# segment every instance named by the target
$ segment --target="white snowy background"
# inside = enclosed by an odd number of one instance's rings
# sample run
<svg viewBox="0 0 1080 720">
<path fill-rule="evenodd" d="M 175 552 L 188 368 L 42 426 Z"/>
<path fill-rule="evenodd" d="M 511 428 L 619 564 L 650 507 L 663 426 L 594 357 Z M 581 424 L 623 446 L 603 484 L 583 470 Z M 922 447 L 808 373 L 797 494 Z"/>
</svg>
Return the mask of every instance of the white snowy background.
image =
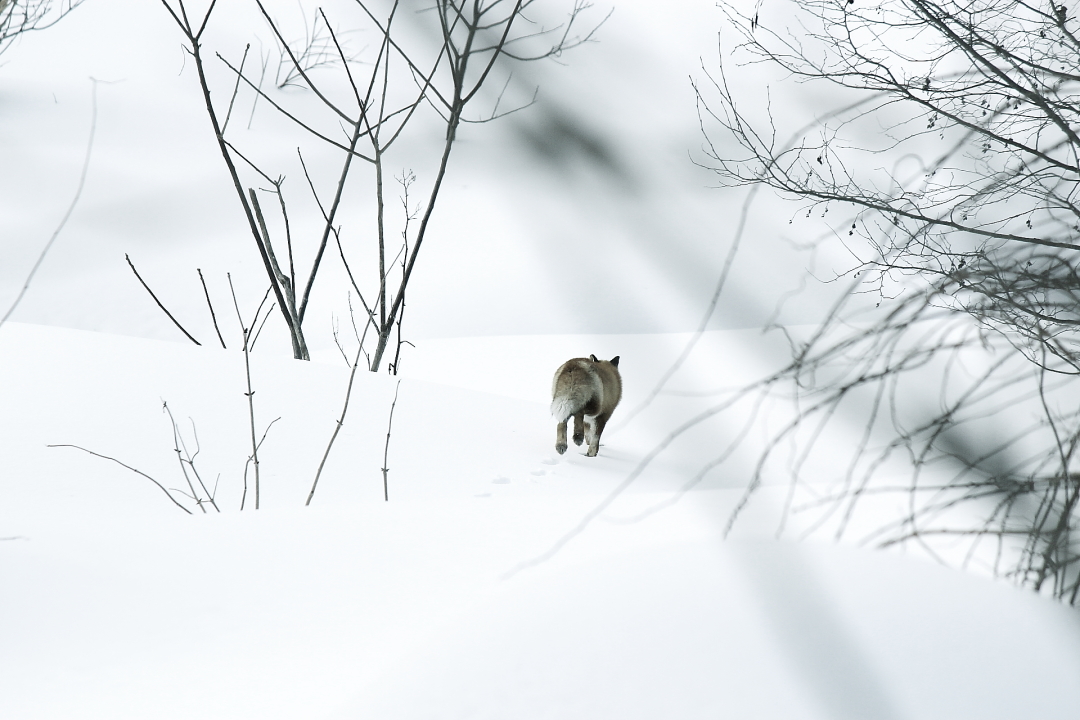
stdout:
<svg viewBox="0 0 1080 720">
<path fill-rule="evenodd" d="M 308 312 L 313 362 L 294 361 L 276 315 L 251 357 L 257 424 L 273 423 L 262 450 L 261 510 L 238 512 L 249 439 L 243 360 L 231 311 L 222 324 L 229 350 L 217 347 L 195 268 L 201 268 L 220 309 L 228 309 L 227 271 L 248 314 L 263 292 L 261 263 L 238 214 L 176 26 L 159 2 L 90 0 L 55 28 L 26 36 L 0 58 L 0 311 L 9 307 L 76 190 L 90 128 L 93 79 L 97 81 L 96 134 L 84 193 L 12 320 L 0 329 L 0 718 L 1072 718 L 1080 696 L 1080 621 L 1074 611 L 992 579 L 890 551 L 776 537 L 784 486 L 766 486 L 725 540 L 722 530 L 750 475 L 738 458 L 681 496 L 678 490 L 742 428 L 731 413 L 678 439 L 608 506 L 603 504 L 672 429 L 711 402 L 699 393 L 750 382 L 782 360 L 781 345 L 757 330 L 813 260 L 828 271 L 830 259 L 799 254 L 796 210 L 764 197 L 752 213 L 735 273 L 707 332 L 664 396 L 632 415 L 687 342 L 715 286 L 745 194 L 709 188 L 690 79 L 715 60 L 721 20 L 710 2 L 618 0 L 597 39 L 554 63 L 531 65 L 517 81 L 540 86 L 537 104 L 500 122 L 463 130 L 410 292 L 400 376 L 359 374 L 348 415 L 310 508 L 303 504 L 340 410 L 349 373 L 331 336 L 344 306 L 340 270 L 330 269 Z M 547 408 L 551 373 L 566 358 L 621 355 L 626 394 L 595 459 L 575 447 L 559 457 Z M 218 479 L 219 513 L 185 515 L 147 480 L 112 462 L 55 444 L 76 444 L 133 466 L 173 488 L 182 483 L 166 401 L 210 482 Z M 222 4 L 211 33 L 216 46 L 238 50 L 266 27 L 246 25 L 239 0 Z M 129 273 L 125 252 L 203 346 L 181 337 Z M 292 154 L 294 141 L 260 109 L 252 120 L 252 141 Z M 791 322 L 811 321 L 818 306 L 812 287 L 784 315 Z M 389 502 L 383 500 L 382 472 L 388 414 L 400 378 L 387 462 Z M 792 88 L 788 102 L 824 102 L 806 88 Z"/>
</svg>

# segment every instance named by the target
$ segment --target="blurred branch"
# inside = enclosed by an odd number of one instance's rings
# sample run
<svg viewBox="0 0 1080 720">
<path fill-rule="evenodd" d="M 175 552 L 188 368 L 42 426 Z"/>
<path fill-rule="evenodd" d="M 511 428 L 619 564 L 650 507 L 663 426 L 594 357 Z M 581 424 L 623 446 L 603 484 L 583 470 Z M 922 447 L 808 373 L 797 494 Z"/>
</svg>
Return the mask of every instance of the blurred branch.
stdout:
<svg viewBox="0 0 1080 720">
<path fill-rule="evenodd" d="M 21 34 L 50 28 L 81 4 L 84 0 L 61 0 L 57 3 L 52 0 L 0 0 L 0 54 L 6 51 Z"/>
<path fill-rule="evenodd" d="M 1075 200 L 1080 189 L 1080 48 L 1067 9 L 1006 0 L 967 5 L 947 0 L 891 0 L 873 7 L 819 0 L 785 3 L 785 16 L 723 4 L 728 29 L 739 37 L 701 87 L 695 83 L 707 167 L 727 186 L 764 186 L 801 204 L 800 214 L 817 215 L 853 264 L 837 276 L 838 298 L 811 333 L 783 327 L 793 355 L 786 367 L 751 387 L 757 401 L 784 415 L 760 449 L 744 496 L 729 519 L 728 530 L 767 477 L 786 471 L 789 480 L 780 531 L 796 513 L 813 512 L 803 531 L 831 530 L 837 539 L 849 533 L 858 507 L 896 493 L 904 510 L 863 538 L 884 545 L 907 543 L 942 558 L 941 538 L 967 541 L 966 562 L 987 562 L 995 572 L 1072 603 L 1080 590 L 1080 545 L 1076 538 L 1080 492 L 1080 412 L 1071 409 L 1080 390 L 1080 207 Z M 857 98 L 842 109 L 815 118 L 786 144 L 776 142 L 791 116 L 774 112 L 771 91 L 761 107 L 745 104 L 746 86 L 737 95 L 727 68 L 759 65 L 776 66 L 788 77 Z M 887 479 L 903 465 L 910 475 L 905 485 Z M 825 220 L 834 206 L 853 214 Z M 989 557 L 979 549 L 984 540 L 996 543 Z"/>
<path fill-rule="evenodd" d="M 96 129 L 97 109 L 97 79 L 91 78 L 92 87 L 91 118 L 90 130 L 86 152 L 76 191 L 63 217 L 39 255 L 16 298 L 0 320 L 0 328 L 9 319 L 22 300 L 39 268 L 62 230 L 65 226 L 79 201 L 87 177 Z M 0 25 L 0 53 L 3 48 L 3 36 L 2 25 Z M 0 0 L 0 18 L 3 18 L 3 4 L 4 0 Z M 14 12 L 13 7 L 9 6 L 9 11 Z"/>
</svg>

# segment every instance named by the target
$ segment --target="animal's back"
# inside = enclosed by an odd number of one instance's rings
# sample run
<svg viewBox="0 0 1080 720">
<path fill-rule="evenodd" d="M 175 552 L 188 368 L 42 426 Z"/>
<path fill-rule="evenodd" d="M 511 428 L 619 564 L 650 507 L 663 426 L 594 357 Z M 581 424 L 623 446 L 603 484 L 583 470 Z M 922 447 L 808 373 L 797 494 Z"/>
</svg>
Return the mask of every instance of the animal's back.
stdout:
<svg viewBox="0 0 1080 720">
<path fill-rule="evenodd" d="M 603 389 L 601 407 L 597 412 L 604 412 L 610 415 L 621 400 L 621 378 L 617 364 L 613 364 L 609 361 L 602 361 L 595 364 L 595 369 L 601 381 Z"/>
</svg>

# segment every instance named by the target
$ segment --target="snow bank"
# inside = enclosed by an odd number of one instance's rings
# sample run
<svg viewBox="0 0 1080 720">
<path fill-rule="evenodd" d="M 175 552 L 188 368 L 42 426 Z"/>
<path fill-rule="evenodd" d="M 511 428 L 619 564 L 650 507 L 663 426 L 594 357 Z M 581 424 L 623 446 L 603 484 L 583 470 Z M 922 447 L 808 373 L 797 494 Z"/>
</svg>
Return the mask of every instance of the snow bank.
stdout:
<svg viewBox="0 0 1080 720">
<path fill-rule="evenodd" d="M 578 524 L 646 453 L 655 437 L 631 424 L 610 436 L 597 459 L 552 452 L 554 425 L 518 379 L 501 395 L 413 378 L 403 379 L 390 448 L 390 503 L 382 501 L 381 459 L 393 379 L 361 373 L 351 411 L 311 508 L 301 506 L 338 411 L 347 375 L 344 367 L 253 356 L 258 423 L 281 416 L 264 445 L 264 510 L 237 512 L 238 491 L 246 452 L 242 354 L 13 323 L 0 330 L 0 454 L 0 557 L 5 589 L 0 602 L 0 716 L 15 718 L 600 718 L 840 718 L 1071 717 L 1080 697 L 1080 629 L 1075 612 L 1005 585 L 891 554 L 767 539 L 774 525 L 751 518 L 726 542 L 719 531 L 740 493 L 736 476 L 633 522 L 634 512 L 662 503 L 685 480 L 683 458 L 663 464 L 545 562 L 521 569 Z M 165 395 L 179 418 L 194 417 L 210 478 L 220 471 L 221 514 L 184 516 L 147 481 L 111 463 L 48 443 L 73 442 L 124 460 L 175 488 L 179 480 L 170 427 L 159 406 Z M 666 342 L 637 338 L 628 377 L 639 401 L 650 378 L 635 378 L 633 366 L 662 365 Z M 499 352 L 517 368 L 540 352 L 533 342 L 504 340 Z M 490 357 L 490 340 L 448 342 L 454 352 Z M 578 345 L 606 352 L 603 337 L 581 337 Z"/>
</svg>

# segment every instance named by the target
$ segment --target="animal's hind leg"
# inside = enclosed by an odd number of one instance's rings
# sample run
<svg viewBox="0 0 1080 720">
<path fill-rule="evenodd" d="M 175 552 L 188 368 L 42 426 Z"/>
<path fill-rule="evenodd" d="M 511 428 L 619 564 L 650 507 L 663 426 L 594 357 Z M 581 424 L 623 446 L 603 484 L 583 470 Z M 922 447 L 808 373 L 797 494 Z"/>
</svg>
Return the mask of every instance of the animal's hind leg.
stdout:
<svg viewBox="0 0 1080 720">
<path fill-rule="evenodd" d="M 595 457 L 598 452 L 600 438 L 610 416 L 610 412 L 606 414 L 602 414 L 593 419 L 592 428 L 587 456 L 591 457 Z"/>
<path fill-rule="evenodd" d="M 566 452 L 567 446 L 567 440 L 566 436 L 567 428 L 567 424 L 565 420 L 558 424 L 557 429 L 557 437 L 555 447 L 556 450 L 560 455 Z"/>
<path fill-rule="evenodd" d="M 573 440 L 575 444 L 580 446 L 584 439 L 585 428 L 584 417 L 584 411 L 575 415 L 574 416 L 574 429 Z"/>
</svg>

